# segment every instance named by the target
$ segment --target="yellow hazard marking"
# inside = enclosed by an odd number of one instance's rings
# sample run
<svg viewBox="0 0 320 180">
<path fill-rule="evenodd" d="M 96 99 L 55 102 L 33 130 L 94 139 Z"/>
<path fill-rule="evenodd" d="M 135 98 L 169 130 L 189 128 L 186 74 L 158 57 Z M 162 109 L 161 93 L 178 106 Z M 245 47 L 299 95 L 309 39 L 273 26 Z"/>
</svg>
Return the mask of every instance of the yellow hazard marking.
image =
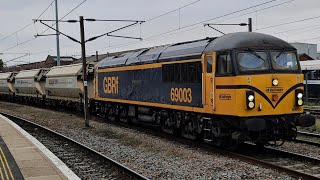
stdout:
<svg viewBox="0 0 320 180">
<path fill-rule="evenodd" d="M 4 179 L 3 173 L 2 172 L 2 168 L 0 166 L 0 175 L 2 180 Z"/>
<path fill-rule="evenodd" d="M 5 173 L 7 179 L 9 180 L 9 178 L 5 165 L 3 161 L 2 155 L 0 153 L 0 160 Z M 1 146 L 0 148 L 1 150 Z"/>
<path fill-rule="evenodd" d="M 1 147 L 0 146 L 0 150 L 5 162 L 9 172 L 12 179 L 13 180 L 14 180 L 14 178 L 10 167 L 7 160 Z"/>
</svg>

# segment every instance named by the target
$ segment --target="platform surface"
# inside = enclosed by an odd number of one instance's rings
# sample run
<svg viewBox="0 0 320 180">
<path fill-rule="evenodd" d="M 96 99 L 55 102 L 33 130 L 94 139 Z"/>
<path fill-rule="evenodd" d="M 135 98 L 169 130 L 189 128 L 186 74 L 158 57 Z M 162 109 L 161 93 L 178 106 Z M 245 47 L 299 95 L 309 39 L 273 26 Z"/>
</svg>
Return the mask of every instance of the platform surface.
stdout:
<svg viewBox="0 0 320 180">
<path fill-rule="evenodd" d="M 43 179 L 50 180 L 73 179 L 78 179 L 76 175 L 67 176 L 73 172 L 65 166 L 62 168 L 56 163 L 65 164 L 56 160 L 52 156 L 53 156 L 57 159 L 51 152 L 45 153 L 49 151 L 44 147 L 39 146 L 39 144 L 43 145 L 36 140 L 20 128 L 12 122 L 6 118 L 0 115 L 0 136 L 3 141 L 0 140 L 1 147 L 0 152 L 2 158 L 0 158 L 0 179 L 8 180 L 15 179 L 38 180 Z M 51 155 L 47 155 L 51 153 Z"/>
</svg>

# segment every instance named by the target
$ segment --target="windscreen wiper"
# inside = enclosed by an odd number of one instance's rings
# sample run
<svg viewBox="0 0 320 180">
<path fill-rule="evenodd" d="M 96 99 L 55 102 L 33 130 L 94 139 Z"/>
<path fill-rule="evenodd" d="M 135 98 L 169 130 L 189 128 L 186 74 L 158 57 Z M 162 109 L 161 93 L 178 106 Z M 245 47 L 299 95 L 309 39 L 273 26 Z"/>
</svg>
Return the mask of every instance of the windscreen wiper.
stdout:
<svg viewBox="0 0 320 180">
<path fill-rule="evenodd" d="M 249 52 L 260 59 L 264 61 L 266 60 L 264 59 L 258 54 L 253 50 L 250 48 L 248 48 Z"/>
<path fill-rule="evenodd" d="M 286 51 L 286 48 L 283 48 L 279 54 L 277 55 L 275 59 L 276 59 L 282 54 Z"/>
</svg>

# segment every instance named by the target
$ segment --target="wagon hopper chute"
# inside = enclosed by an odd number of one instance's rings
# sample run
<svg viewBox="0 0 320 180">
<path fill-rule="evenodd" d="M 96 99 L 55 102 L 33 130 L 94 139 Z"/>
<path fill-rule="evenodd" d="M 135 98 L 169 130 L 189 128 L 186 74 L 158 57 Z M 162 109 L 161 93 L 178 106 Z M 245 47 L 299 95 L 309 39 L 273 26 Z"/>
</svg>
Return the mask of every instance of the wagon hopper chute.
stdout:
<svg viewBox="0 0 320 180">
<path fill-rule="evenodd" d="M 46 74 L 48 70 L 46 69 L 34 69 L 32 70 L 28 70 L 20 71 L 15 77 L 15 83 L 14 83 L 16 90 L 16 95 L 19 97 L 27 97 L 32 98 L 30 97 L 43 98 L 45 95 L 45 91 L 44 87 L 45 81 L 45 74 Z"/>
<path fill-rule="evenodd" d="M 14 82 L 14 78 L 16 74 L 17 73 L 12 72 L 8 72 L 6 73 L 0 73 L 0 95 L 2 96 L 13 95 L 15 93 Z"/>
<path fill-rule="evenodd" d="M 82 66 L 81 64 L 75 64 L 71 65 L 61 66 L 51 68 L 51 69 L 46 75 L 46 81 L 45 86 L 47 97 L 47 99 L 52 99 L 66 101 L 70 101 L 81 102 L 83 98 L 84 89 L 83 89 Z M 88 94 L 89 98 L 92 98 L 93 94 L 92 85 L 92 81 L 91 79 L 88 83 Z M 92 67 L 90 65 L 89 63 L 88 67 Z M 92 72 L 89 69 L 88 72 Z"/>
</svg>

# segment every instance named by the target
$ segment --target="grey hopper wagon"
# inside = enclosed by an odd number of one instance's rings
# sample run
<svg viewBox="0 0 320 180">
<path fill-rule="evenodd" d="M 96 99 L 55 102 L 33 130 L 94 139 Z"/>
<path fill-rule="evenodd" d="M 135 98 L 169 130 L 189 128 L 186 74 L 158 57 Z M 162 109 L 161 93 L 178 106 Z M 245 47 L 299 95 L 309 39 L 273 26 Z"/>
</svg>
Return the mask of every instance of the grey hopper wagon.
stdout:
<svg viewBox="0 0 320 180">
<path fill-rule="evenodd" d="M 5 73 L 0 73 L 0 94 L 4 94 L 7 95 L 11 94 L 11 95 L 15 93 L 14 82 L 14 80 L 16 73 L 12 72 L 9 72 Z"/>
<path fill-rule="evenodd" d="M 21 71 L 15 76 L 15 83 L 14 83 L 16 91 L 16 95 L 18 96 L 37 97 L 41 98 L 45 96 L 46 95 L 44 87 L 45 85 L 45 74 L 49 71 L 46 69 L 35 69 L 31 70 L 27 70 Z"/>
<path fill-rule="evenodd" d="M 46 96 L 49 99 L 53 99 L 66 101 L 70 101 L 81 102 L 83 98 L 84 89 L 83 89 L 82 66 L 81 64 L 75 64 L 71 65 L 52 67 L 46 75 L 46 80 L 45 84 Z M 89 98 L 93 98 L 93 84 L 92 80 L 88 80 L 88 94 Z M 93 65 L 92 64 L 88 64 L 87 72 L 91 73 Z"/>
</svg>

